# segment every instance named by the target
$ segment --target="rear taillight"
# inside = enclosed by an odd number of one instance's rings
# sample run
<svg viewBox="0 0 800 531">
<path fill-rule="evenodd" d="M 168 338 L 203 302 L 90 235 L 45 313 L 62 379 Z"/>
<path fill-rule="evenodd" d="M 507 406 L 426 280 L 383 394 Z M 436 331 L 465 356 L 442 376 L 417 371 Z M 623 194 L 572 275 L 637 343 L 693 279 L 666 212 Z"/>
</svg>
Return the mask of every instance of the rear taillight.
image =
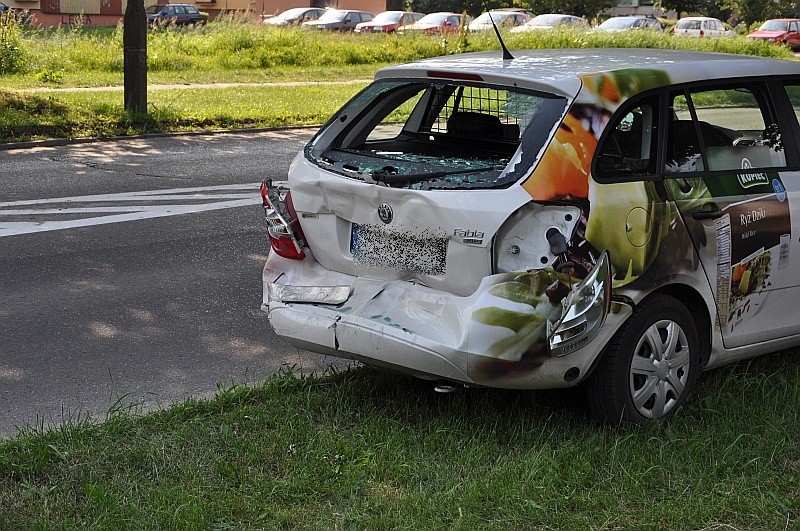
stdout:
<svg viewBox="0 0 800 531">
<path fill-rule="evenodd" d="M 303 250 L 305 239 L 298 221 L 298 217 L 293 205 L 290 193 L 287 189 L 284 195 L 277 187 L 273 185 L 271 179 L 261 183 L 260 189 L 267 225 L 268 236 L 272 249 L 280 256 L 290 259 L 301 260 L 305 258 L 305 254 Z"/>
</svg>

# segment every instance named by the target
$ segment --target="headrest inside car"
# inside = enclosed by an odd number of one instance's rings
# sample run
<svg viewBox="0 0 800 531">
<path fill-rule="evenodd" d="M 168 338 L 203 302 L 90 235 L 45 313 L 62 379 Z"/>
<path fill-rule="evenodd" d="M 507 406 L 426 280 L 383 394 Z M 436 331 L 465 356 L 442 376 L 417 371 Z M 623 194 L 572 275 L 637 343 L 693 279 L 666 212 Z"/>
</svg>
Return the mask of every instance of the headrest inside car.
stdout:
<svg viewBox="0 0 800 531">
<path fill-rule="evenodd" d="M 481 113 L 456 111 L 448 119 L 447 123 L 448 133 L 462 137 L 482 139 L 497 139 L 502 138 L 502 125 L 500 119 L 495 116 Z"/>
</svg>

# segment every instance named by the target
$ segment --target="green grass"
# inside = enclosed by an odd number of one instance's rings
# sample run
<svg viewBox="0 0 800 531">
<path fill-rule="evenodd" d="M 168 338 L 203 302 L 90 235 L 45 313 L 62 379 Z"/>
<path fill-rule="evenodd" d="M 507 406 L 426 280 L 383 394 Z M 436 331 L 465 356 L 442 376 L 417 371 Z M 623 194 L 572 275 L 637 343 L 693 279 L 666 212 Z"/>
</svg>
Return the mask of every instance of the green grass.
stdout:
<svg viewBox="0 0 800 531">
<path fill-rule="evenodd" d="M 278 66 L 267 69 L 242 69 L 209 71 L 199 70 L 192 70 L 177 72 L 159 72 L 149 71 L 147 76 L 149 85 L 193 84 L 234 83 L 275 83 L 313 80 L 318 82 L 358 79 L 371 79 L 377 69 L 387 65 L 381 64 L 372 65 L 352 65 L 336 67 L 324 66 Z M 91 71 L 79 71 L 71 72 L 57 69 L 39 71 L 34 74 L 0 76 L 0 90 L 23 90 L 39 88 L 64 89 L 78 87 L 100 87 L 123 86 L 124 80 L 122 72 Z"/>
<path fill-rule="evenodd" d="M 275 127 L 323 123 L 338 108 L 363 87 L 363 83 L 352 84 L 300 86 L 256 86 L 204 89 L 151 90 L 148 94 L 148 116 L 133 116 L 123 110 L 123 95 L 121 91 L 62 92 L 42 94 L 21 94 L 0 91 L 0 140 L 5 142 L 49 138 L 105 137 L 148 133 L 262 127 Z"/>
<path fill-rule="evenodd" d="M 800 360 L 796 349 L 704 374 L 693 402 L 672 423 L 644 429 L 607 429 L 588 418 L 579 392 L 518 392 L 469 388 L 447 396 L 434 393 L 429 383 L 365 368 L 322 378 L 298 380 L 286 375 L 273 377 L 261 386 L 225 389 L 212 401 L 193 401 L 142 417 L 115 411 L 103 425 L 76 424 L 40 434 L 32 430 L 0 444 L 0 520 L 9 529 L 518 529 L 797 529 L 800 512 L 800 477 L 796 472 L 800 455 Z"/>
</svg>

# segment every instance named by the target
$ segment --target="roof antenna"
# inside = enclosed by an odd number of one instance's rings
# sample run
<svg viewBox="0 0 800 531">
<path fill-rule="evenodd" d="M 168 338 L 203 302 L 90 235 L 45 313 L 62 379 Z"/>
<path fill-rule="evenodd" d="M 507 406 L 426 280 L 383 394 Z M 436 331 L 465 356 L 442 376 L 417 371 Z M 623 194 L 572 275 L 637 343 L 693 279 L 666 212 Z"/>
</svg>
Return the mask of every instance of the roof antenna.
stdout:
<svg viewBox="0 0 800 531">
<path fill-rule="evenodd" d="M 503 60 L 513 60 L 514 58 L 505 45 L 503 40 L 491 14 L 491 11 L 487 5 L 486 0 L 482 0 L 485 9 L 486 9 L 493 27 L 493 28 L 500 43 L 503 54 Z"/>
</svg>

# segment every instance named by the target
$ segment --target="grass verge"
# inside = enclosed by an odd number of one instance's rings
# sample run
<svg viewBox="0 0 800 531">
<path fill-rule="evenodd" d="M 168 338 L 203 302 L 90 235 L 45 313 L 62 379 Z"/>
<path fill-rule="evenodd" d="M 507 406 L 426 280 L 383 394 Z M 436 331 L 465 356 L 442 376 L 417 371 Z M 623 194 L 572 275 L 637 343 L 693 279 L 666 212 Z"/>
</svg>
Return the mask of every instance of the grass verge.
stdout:
<svg viewBox="0 0 800 531">
<path fill-rule="evenodd" d="M 153 90 L 148 93 L 149 114 L 142 116 L 131 115 L 123 109 L 123 95 L 122 91 L 61 92 L 44 95 L 0 91 L 0 143 L 50 138 L 106 137 L 149 133 L 317 124 L 324 122 L 364 85 L 356 83 L 347 85 L 274 86 Z"/>
<path fill-rule="evenodd" d="M 795 349 L 704 374 L 692 404 L 669 425 L 617 430 L 599 427 L 587 417 L 578 392 L 520 392 L 472 389 L 449 395 L 434 394 L 429 383 L 366 368 L 321 378 L 297 379 L 289 375 L 275 376 L 259 387 L 232 387 L 210 401 L 191 401 L 142 418 L 116 412 L 102 426 L 78 423 L 45 433 L 28 432 L 0 444 L 0 522 L 10 529 L 134 528 L 167 529 L 619 529 L 795 529 L 800 515 L 800 477 L 796 473 L 800 456 L 800 359 Z"/>
</svg>

